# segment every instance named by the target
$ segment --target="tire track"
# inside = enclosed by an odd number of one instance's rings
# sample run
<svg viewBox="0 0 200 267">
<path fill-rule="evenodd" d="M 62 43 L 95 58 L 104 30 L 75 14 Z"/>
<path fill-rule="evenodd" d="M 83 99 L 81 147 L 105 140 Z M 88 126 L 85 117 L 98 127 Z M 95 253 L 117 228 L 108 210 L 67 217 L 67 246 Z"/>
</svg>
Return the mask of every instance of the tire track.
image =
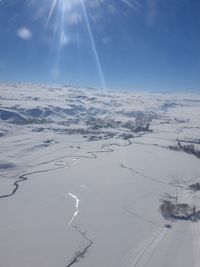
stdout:
<svg viewBox="0 0 200 267">
<path fill-rule="evenodd" d="M 171 186 L 175 188 L 179 187 L 180 188 L 184 188 L 183 186 L 179 185 L 166 182 L 163 181 L 154 177 L 148 176 L 140 172 L 135 169 L 124 165 L 125 164 L 120 163 L 121 168 L 127 169 L 131 171 L 140 176 L 141 176 L 146 179 L 156 183 L 163 184 L 169 186 Z"/>
<path fill-rule="evenodd" d="M 139 266 L 138 265 L 144 256 L 146 252 L 152 248 L 157 241 L 159 242 L 156 245 L 156 246 L 153 251 L 154 251 L 162 240 L 162 239 L 164 236 L 164 235 L 167 231 L 167 229 L 163 229 L 155 236 L 156 237 L 152 239 L 151 242 L 144 247 L 138 257 L 134 263 L 133 267 Z"/>
<path fill-rule="evenodd" d="M 135 261 L 133 267 L 139 266 L 138 265 L 148 250 L 152 249 L 151 248 L 161 236 L 161 235 L 169 230 L 170 229 L 165 228 L 165 226 L 156 222 L 141 215 L 129 209 L 129 207 L 142 199 L 146 198 L 153 194 L 154 193 L 147 193 L 138 198 L 124 207 L 124 210 L 135 217 L 153 225 L 161 229 L 157 235 L 145 246 L 141 249 L 141 251 Z M 157 248 L 158 244 L 157 245 L 154 249 L 154 250 Z"/>
<path fill-rule="evenodd" d="M 124 210 L 130 214 L 135 216 L 136 217 L 140 219 L 156 226 L 159 227 L 163 228 L 164 227 L 163 225 L 156 222 L 137 213 L 131 210 L 126 207 L 124 207 Z M 130 204 L 129 205 L 130 207 Z"/>
</svg>

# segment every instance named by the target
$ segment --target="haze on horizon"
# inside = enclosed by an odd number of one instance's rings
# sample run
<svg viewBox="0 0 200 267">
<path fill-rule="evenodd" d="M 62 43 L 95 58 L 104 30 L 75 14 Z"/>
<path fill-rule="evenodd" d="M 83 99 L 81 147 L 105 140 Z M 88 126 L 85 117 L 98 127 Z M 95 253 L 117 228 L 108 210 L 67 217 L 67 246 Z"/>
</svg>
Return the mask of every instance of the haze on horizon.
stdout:
<svg viewBox="0 0 200 267">
<path fill-rule="evenodd" d="M 71 84 L 82 86 L 86 85 L 95 87 L 136 90 L 175 90 L 198 91 L 200 82 L 200 52 L 199 48 L 200 40 L 200 19 L 199 14 L 200 2 L 193 0 L 74 0 L 0 0 L 0 81 L 15 82 L 25 82 Z"/>
</svg>

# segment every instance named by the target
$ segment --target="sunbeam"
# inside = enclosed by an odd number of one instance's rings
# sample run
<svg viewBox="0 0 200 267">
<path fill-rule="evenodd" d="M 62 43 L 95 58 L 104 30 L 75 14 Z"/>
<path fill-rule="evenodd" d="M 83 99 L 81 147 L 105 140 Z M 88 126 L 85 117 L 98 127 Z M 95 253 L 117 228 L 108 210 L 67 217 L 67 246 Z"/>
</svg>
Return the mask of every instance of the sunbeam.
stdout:
<svg viewBox="0 0 200 267">
<path fill-rule="evenodd" d="M 45 28 L 47 28 L 49 24 L 51 18 L 56 6 L 58 0 L 53 0 L 52 3 L 50 11 L 48 15 L 47 21 L 45 25 Z"/>
<path fill-rule="evenodd" d="M 53 35 L 54 41 L 52 47 L 54 51 L 55 49 L 54 70 L 55 68 L 57 73 L 60 73 L 60 69 L 61 51 L 64 46 L 68 44 L 68 38 L 66 33 L 67 29 L 66 17 L 68 16 L 72 5 L 70 1 L 62 0 L 52 0 L 50 10 L 48 14 L 46 23 L 44 29 L 46 32 L 49 27 L 52 32 L 53 30 Z"/>
<path fill-rule="evenodd" d="M 105 80 L 101 64 L 98 53 L 95 43 L 95 42 L 91 28 L 91 26 L 88 17 L 87 11 L 84 0 L 81 0 L 81 2 L 83 10 L 86 23 L 88 31 L 89 36 L 91 43 L 94 55 L 97 66 L 98 72 L 104 92 L 106 91 L 106 87 Z"/>
<path fill-rule="evenodd" d="M 69 40 L 67 30 L 69 30 L 67 22 L 71 16 L 75 12 L 80 15 L 84 19 L 88 34 L 90 43 L 91 45 L 93 54 L 97 69 L 98 74 L 101 84 L 101 86 L 104 92 L 106 91 L 106 86 L 105 79 L 101 63 L 97 49 L 94 36 L 92 30 L 86 4 L 89 3 L 84 0 L 73 0 L 75 1 L 67 0 L 52 0 L 50 5 L 50 9 L 48 13 L 47 20 L 45 26 L 45 32 L 49 28 L 53 27 L 53 35 L 55 39 L 54 47 L 56 51 L 55 68 L 59 69 L 62 48 L 68 44 Z"/>
</svg>

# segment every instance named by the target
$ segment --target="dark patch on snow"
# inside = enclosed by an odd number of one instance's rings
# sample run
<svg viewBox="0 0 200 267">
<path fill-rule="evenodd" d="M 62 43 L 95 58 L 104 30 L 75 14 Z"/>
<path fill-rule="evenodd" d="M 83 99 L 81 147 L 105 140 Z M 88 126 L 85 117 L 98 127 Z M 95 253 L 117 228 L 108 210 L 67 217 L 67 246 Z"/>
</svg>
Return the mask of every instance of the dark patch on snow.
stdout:
<svg viewBox="0 0 200 267">
<path fill-rule="evenodd" d="M 17 167 L 16 166 L 14 163 L 2 160 L 0 160 L 0 169 L 9 169 Z"/>
</svg>

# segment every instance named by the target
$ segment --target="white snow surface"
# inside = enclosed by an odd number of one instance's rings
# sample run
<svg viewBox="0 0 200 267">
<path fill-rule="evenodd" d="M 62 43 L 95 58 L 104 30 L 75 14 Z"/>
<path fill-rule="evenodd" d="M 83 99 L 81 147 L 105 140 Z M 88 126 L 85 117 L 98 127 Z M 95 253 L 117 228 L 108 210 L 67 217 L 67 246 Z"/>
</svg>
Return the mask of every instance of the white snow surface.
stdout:
<svg viewBox="0 0 200 267">
<path fill-rule="evenodd" d="M 0 83 L 0 237 L 0 267 L 67 267 L 71 266 L 84 267 L 143 267 L 178 267 L 198 267 L 200 262 L 200 218 L 186 220 L 165 218 L 159 210 L 163 200 L 177 201 L 200 209 L 200 191 L 192 191 L 190 185 L 200 182 L 200 159 L 197 154 L 189 153 L 178 148 L 178 140 L 183 144 L 195 144 L 195 148 L 199 150 L 200 138 L 200 95 L 196 94 L 145 93 L 135 92 L 104 91 L 91 88 L 60 87 L 32 84 L 12 84 Z"/>
</svg>

